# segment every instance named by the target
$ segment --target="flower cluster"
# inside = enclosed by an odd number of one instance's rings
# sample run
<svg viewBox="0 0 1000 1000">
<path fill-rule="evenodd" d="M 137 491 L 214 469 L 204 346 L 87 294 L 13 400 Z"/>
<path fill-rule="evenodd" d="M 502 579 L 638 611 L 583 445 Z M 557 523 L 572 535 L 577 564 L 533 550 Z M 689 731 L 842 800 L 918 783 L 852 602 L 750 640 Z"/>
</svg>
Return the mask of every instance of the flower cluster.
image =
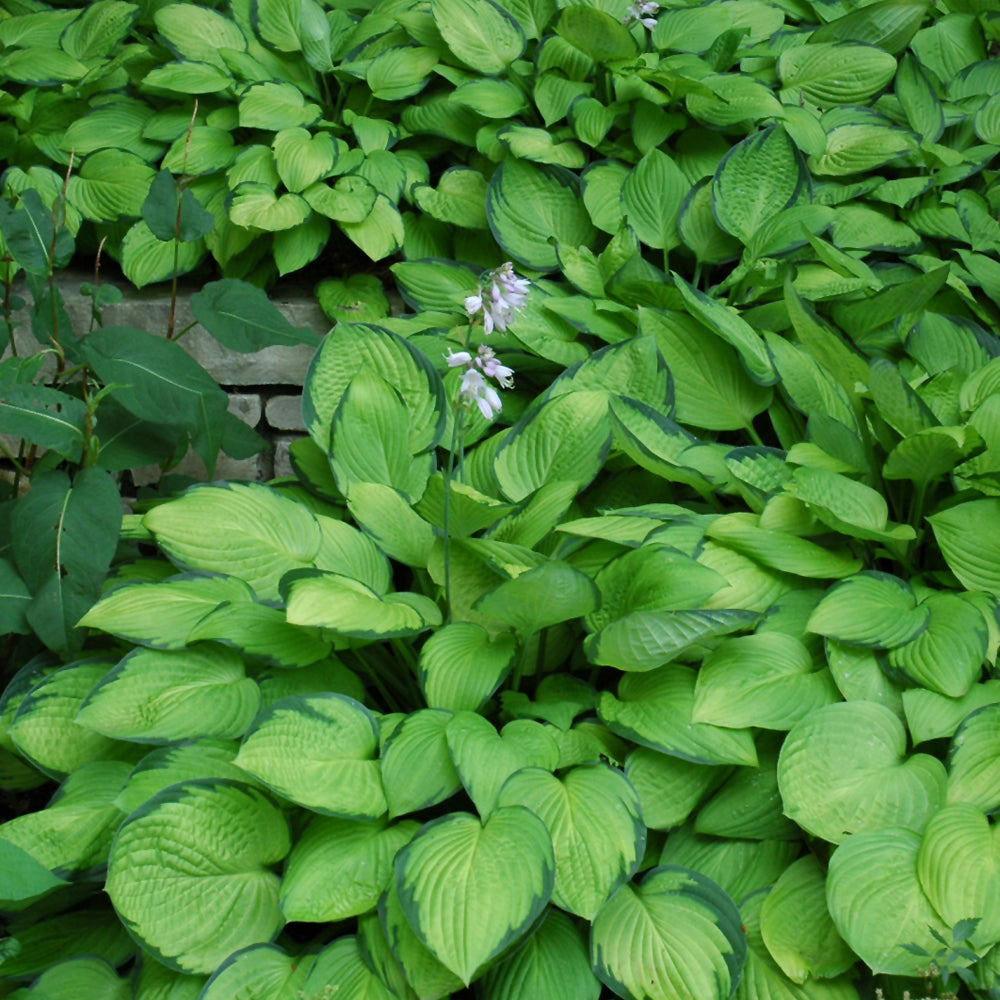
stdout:
<svg viewBox="0 0 1000 1000">
<path fill-rule="evenodd" d="M 660 4 L 654 0 L 636 0 L 630 6 L 626 16 L 623 20 L 624 25 L 629 25 L 634 22 L 638 22 L 644 25 L 647 29 L 652 30 L 656 25 L 656 15 L 660 8 Z"/>
<path fill-rule="evenodd" d="M 484 275 L 476 293 L 465 299 L 465 307 L 472 323 L 481 313 L 485 336 L 491 334 L 494 329 L 505 331 L 525 304 L 531 283 L 515 274 L 511 261 Z M 493 379 L 500 388 L 512 389 L 514 370 L 499 362 L 492 348 L 481 344 L 474 356 L 470 351 L 449 352 L 447 359 L 449 367 L 463 369 L 459 399 L 467 405 L 475 404 L 487 421 L 501 410 L 502 404 L 497 388 L 487 380 Z"/>
<path fill-rule="evenodd" d="M 525 305 L 530 284 L 526 279 L 518 278 L 510 261 L 485 276 L 485 283 L 481 283 L 477 293 L 465 298 L 465 307 L 471 320 L 482 311 L 484 326 L 484 332 L 487 336 L 495 329 L 505 332 L 517 312 Z"/>
</svg>

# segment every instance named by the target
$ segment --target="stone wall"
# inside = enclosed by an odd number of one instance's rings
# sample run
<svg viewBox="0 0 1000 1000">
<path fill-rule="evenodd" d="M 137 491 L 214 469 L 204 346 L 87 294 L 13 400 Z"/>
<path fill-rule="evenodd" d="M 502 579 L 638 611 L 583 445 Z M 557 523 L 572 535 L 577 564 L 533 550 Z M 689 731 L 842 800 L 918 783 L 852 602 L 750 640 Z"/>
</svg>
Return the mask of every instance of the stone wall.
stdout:
<svg viewBox="0 0 1000 1000">
<path fill-rule="evenodd" d="M 178 341 L 229 394 L 231 411 L 269 441 L 273 448 L 251 458 L 239 461 L 221 454 L 214 474 L 217 479 L 263 480 L 290 474 L 289 445 L 305 432 L 301 411 L 301 387 L 315 349 L 306 346 L 272 347 L 247 355 L 227 349 L 197 324 Z M 123 302 L 104 311 L 105 326 L 133 326 L 164 336 L 168 328 L 171 302 L 169 288 L 129 290 Z M 294 325 L 325 332 L 331 325 L 307 289 L 294 287 L 272 291 L 269 297 Z M 92 300 L 79 294 L 80 283 L 93 280 L 92 275 L 68 273 L 59 282 L 74 331 L 89 329 Z M 41 349 L 31 334 L 27 307 L 16 315 L 15 339 L 19 355 L 27 356 Z M 181 330 L 193 321 L 188 298 L 198 290 L 198 286 L 183 287 L 178 299 L 175 328 Z M 200 458 L 191 452 L 172 472 L 205 479 L 205 468 Z M 157 466 L 131 470 L 136 487 L 154 483 L 161 473 Z"/>
</svg>

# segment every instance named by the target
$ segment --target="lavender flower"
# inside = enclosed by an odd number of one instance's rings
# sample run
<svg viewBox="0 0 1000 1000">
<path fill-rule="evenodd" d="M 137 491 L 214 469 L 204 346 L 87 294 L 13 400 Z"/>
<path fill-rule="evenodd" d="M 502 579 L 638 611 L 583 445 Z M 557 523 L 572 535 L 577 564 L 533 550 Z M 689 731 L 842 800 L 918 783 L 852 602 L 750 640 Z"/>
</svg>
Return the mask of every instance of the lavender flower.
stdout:
<svg viewBox="0 0 1000 1000">
<path fill-rule="evenodd" d="M 514 271 L 512 262 L 507 262 L 491 272 L 487 272 L 476 293 L 466 298 L 464 304 L 471 320 L 482 311 L 485 335 L 490 335 L 494 328 L 504 332 L 515 318 L 515 314 L 523 308 L 526 302 L 530 284 L 526 279 L 519 278 Z"/>
<path fill-rule="evenodd" d="M 623 20 L 624 25 L 629 25 L 634 22 L 638 22 L 644 25 L 647 29 L 651 30 L 655 27 L 657 22 L 655 17 L 661 5 L 655 0 L 635 0 L 628 9 L 627 15 Z"/>
<path fill-rule="evenodd" d="M 447 359 L 448 367 L 464 367 L 459 394 L 459 399 L 467 405 L 475 403 L 486 420 L 490 420 L 502 409 L 502 402 L 498 392 L 486 379 L 493 378 L 501 388 L 513 388 L 514 370 L 500 363 L 492 349 L 482 344 L 474 357 L 469 351 L 449 352 Z"/>
</svg>

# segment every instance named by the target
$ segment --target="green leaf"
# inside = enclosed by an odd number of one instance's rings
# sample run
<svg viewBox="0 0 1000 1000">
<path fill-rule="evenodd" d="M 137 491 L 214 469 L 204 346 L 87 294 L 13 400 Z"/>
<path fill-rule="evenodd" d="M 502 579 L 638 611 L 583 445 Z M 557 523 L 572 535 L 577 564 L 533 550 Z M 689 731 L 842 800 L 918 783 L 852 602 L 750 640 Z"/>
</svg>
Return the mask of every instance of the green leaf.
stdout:
<svg viewBox="0 0 1000 1000">
<path fill-rule="evenodd" d="M 292 957 L 274 944 L 257 944 L 235 953 L 225 960 L 212 975 L 198 994 L 199 1000 L 222 1000 L 243 994 L 265 993 L 274 1000 L 294 1000 L 304 992 L 302 988 L 314 962 L 314 956 Z M 172 993 L 169 1000 L 175 1000 Z"/>
<path fill-rule="evenodd" d="M 993 529 L 1000 514 L 1000 500 L 991 498 L 962 503 L 928 517 L 936 540 L 951 570 L 964 586 L 972 590 L 984 590 L 995 595 L 1000 595 L 1000 541 Z"/>
<path fill-rule="evenodd" d="M 65 393 L 45 386 L 11 383 L 0 386 L 0 426 L 5 434 L 21 438 L 76 461 L 80 459 L 86 423 L 87 409 L 83 401 Z"/>
<path fill-rule="evenodd" d="M 980 809 L 970 804 L 961 803 L 946 806 L 933 816 L 925 829 L 917 860 L 917 871 L 921 886 L 936 910 L 950 927 L 968 918 L 980 920 L 970 937 L 976 951 L 984 951 L 1000 940 L 1000 898 L 997 891 L 1000 886 L 1000 845 L 994 828 Z"/>
<path fill-rule="evenodd" d="M 11 908 L 12 904 L 35 899 L 44 895 L 65 884 L 65 880 L 54 875 L 28 852 L 5 839 L 0 839 L 0 897 L 0 902 L 7 909 Z"/>
<path fill-rule="evenodd" d="M 617 697 L 606 691 L 601 693 L 598 704 L 598 716 L 612 731 L 643 746 L 696 763 L 757 765 L 757 758 L 751 731 L 747 729 L 731 730 L 692 721 L 696 675 L 692 668 L 672 664 L 650 672 L 625 674 L 619 684 Z"/>
<path fill-rule="evenodd" d="M 142 158 L 125 150 L 108 149 L 95 152 L 85 159 L 78 172 L 68 179 L 66 194 L 67 202 L 77 208 L 84 217 L 96 221 L 116 221 L 122 216 L 135 216 L 140 214 L 155 174 Z M 103 3 L 116 3 L 118 0 L 100 0 L 89 9 L 97 8 Z M 173 238 L 173 224 L 170 233 L 168 239 Z"/>
<path fill-rule="evenodd" d="M 27 622 L 26 614 L 32 600 L 32 596 L 24 581 L 11 562 L 5 559 L 0 559 L 0 635 L 19 634 L 29 634 L 30 628 Z"/>
<path fill-rule="evenodd" d="M 322 110 L 318 105 L 306 102 L 303 92 L 291 83 L 267 82 L 250 85 L 239 98 L 239 126 L 246 128 L 257 128 L 277 132 L 287 128 L 314 125 L 322 116 Z"/>
<path fill-rule="evenodd" d="M 523 500 L 547 483 L 575 481 L 581 487 L 588 484 L 602 467 L 611 437 L 611 429 L 607 409 L 607 394 L 602 391 L 581 390 L 563 394 L 547 400 L 527 412 L 504 439 L 496 454 L 495 469 L 502 492 L 513 501 Z"/>
<path fill-rule="evenodd" d="M 946 782 L 943 767 L 937 759 L 924 754 L 906 755 L 906 732 L 900 720 L 886 707 L 866 700 L 830 704 L 811 713 L 792 728 L 785 740 L 779 760 L 778 780 L 786 814 L 810 834 L 838 844 L 861 831 L 874 831 L 903 826 L 919 832 L 930 817 L 943 803 Z"/>
<path fill-rule="evenodd" d="M 543 920 L 532 932 L 521 947 L 489 969 L 480 982 L 484 1000 L 597 1000 L 602 987 L 590 967 L 586 939 L 571 918 L 554 907 L 549 907 Z"/>
<path fill-rule="evenodd" d="M 205 252 L 204 241 L 185 242 L 172 239 L 166 242 L 156 237 L 144 220 L 132 226 L 122 241 L 121 266 L 128 280 L 140 288 L 146 285 L 187 273 L 199 263 Z"/>
<path fill-rule="evenodd" d="M 312 213 L 310 206 L 304 198 L 294 193 L 276 194 L 269 185 L 255 182 L 243 182 L 236 187 L 229 201 L 228 208 L 230 218 L 234 225 L 260 229 L 273 232 L 296 228 L 304 223 Z"/>
<path fill-rule="evenodd" d="M 915 745 L 928 740 L 953 736 L 963 720 L 975 710 L 989 704 L 1000 703 L 1000 680 L 991 679 L 974 684 L 966 694 L 959 698 L 950 698 L 922 688 L 912 688 L 903 692 L 902 701 L 906 724 Z"/>
<path fill-rule="evenodd" d="M 207 283 L 191 299 L 192 313 L 202 326 L 229 349 L 249 353 L 271 346 L 304 344 L 319 346 L 321 338 L 309 327 L 294 327 L 273 304 L 263 290 L 238 279 L 224 279 L 219 281 Z"/>
<path fill-rule="evenodd" d="M 831 979 L 850 969 L 855 963 L 856 957 L 837 932 L 827 905 L 825 873 L 814 856 L 809 855 L 796 861 L 783 872 L 764 900 L 760 915 L 760 932 L 767 950 L 785 974 L 795 983 L 804 984 L 810 979 Z"/>
<path fill-rule="evenodd" d="M 223 49 L 231 49 L 242 52 L 247 51 L 247 41 L 237 22 L 212 9 L 199 7 L 189 10 L 184 3 L 172 3 L 161 7 L 155 11 L 154 16 L 156 27 L 172 50 L 181 58 L 197 62 L 207 62 L 226 70 L 226 64 L 219 51 Z"/>
<path fill-rule="evenodd" d="M 909 584 L 895 576 L 874 571 L 865 571 L 843 580 L 829 590 L 811 616 L 807 626 L 809 630 L 850 645 L 888 649 L 903 645 L 917 638 L 928 626 L 932 609 L 926 604 L 919 604 Z"/>
<path fill-rule="evenodd" d="M 640 745 L 630 752 L 625 763 L 625 773 L 639 794 L 644 822 L 650 829 L 661 830 L 674 828 L 684 823 L 697 805 L 728 771 L 728 768 L 701 764 L 663 753 Z"/>
<path fill-rule="evenodd" d="M 318 520 L 307 508 L 260 484 L 230 484 L 225 486 L 201 486 L 168 503 L 153 508 L 144 518 L 144 522 L 168 557 L 185 568 L 233 574 L 248 583 L 262 600 L 278 599 L 278 581 L 286 572 L 311 566 L 321 551 L 323 536 Z"/>
<path fill-rule="evenodd" d="M 906 950 L 906 945 L 913 944 L 926 949 L 926 954 L 936 953 L 939 948 L 933 933 L 945 934 L 949 932 L 922 889 L 917 874 L 917 860 L 921 842 L 919 835 L 907 829 L 894 828 L 875 832 L 864 832 L 850 837 L 838 847 L 831 858 L 827 880 L 827 901 L 837 930 L 843 939 L 875 973 L 916 976 L 926 960 Z"/>
<path fill-rule="evenodd" d="M 115 0 L 95 0 L 69 25 L 59 38 L 60 46 L 74 58 L 84 61 L 108 56 L 125 38 L 139 17 L 140 8 L 136 5 Z"/>
<path fill-rule="evenodd" d="M 77 723 L 111 738 L 140 742 L 163 743 L 199 737 L 235 738 L 241 736 L 260 708 L 260 694 L 256 683 L 246 676 L 242 659 L 238 654 L 222 647 L 210 647 L 198 650 L 170 651 L 138 649 L 131 652 L 93 688 L 77 714 Z"/>
<path fill-rule="evenodd" d="M 871 172 L 913 151 L 916 147 L 916 137 L 910 132 L 884 124 L 866 123 L 839 124 L 828 132 L 826 150 L 820 156 L 809 156 L 808 164 L 814 175 L 827 176 L 844 176 Z"/>
<path fill-rule="evenodd" d="M 767 729 L 786 730 L 816 709 L 841 699 L 831 676 L 825 669 L 817 670 L 808 649 L 795 637 L 778 633 L 760 633 L 754 635 L 725 640 L 707 656 L 698 674 L 692 720 L 732 728 L 755 726 Z"/>
<path fill-rule="evenodd" d="M 384 823 L 322 816 L 313 818 L 296 843 L 287 860 L 281 886 L 280 905 L 287 921 L 335 922 L 373 910 L 394 875 L 393 862 L 398 851 L 406 845 L 419 828 L 419 823 L 408 821 L 388 826 Z"/>
<path fill-rule="evenodd" d="M 853 11 L 829 21 L 812 34 L 809 42 L 833 42 L 848 41 L 865 43 L 878 46 L 895 56 L 905 49 L 920 26 L 928 10 L 930 0 L 882 0 L 882 2 Z"/>
<path fill-rule="evenodd" d="M 419 46 L 403 46 L 390 48 L 378 54 L 370 63 L 365 74 L 366 81 L 377 100 L 400 101 L 419 93 L 427 84 L 432 70 L 437 65 L 439 54 L 436 49 Z"/>
<path fill-rule="evenodd" d="M 746 941 L 739 914 L 732 900 L 715 882 L 699 873 L 677 865 L 662 865 L 647 872 L 640 883 L 624 885 L 595 916 L 591 936 L 591 959 L 597 976 L 620 996 L 648 997 L 652 1000 L 728 1000 L 736 988 L 746 959 Z"/>
<path fill-rule="evenodd" d="M 282 698 L 260 713 L 247 733 L 234 763 L 286 798 L 315 812 L 355 819 L 377 819 L 387 811 L 377 758 L 378 724 L 370 712 L 352 698 L 340 694 L 323 693 Z"/>
<path fill-rule="evenodd" d="M 426 567 L 435 539 L 433 527 L 418 514 L 399 491 L 379 483 L 353 483 L 349 490 L 348 507 L 354 520 L 375 540 L 380 548 L 393 559 L 414 567 Z"/>
<path fill-rule="evenodd" d="M 502 7 L 488 0 L 433 0 L 431 7 L 434 22 L 452 53 L 463 63 L 484 75 L 493 76 L 500 74 L 524 52 L 525 38 L 519 22 Z"/>
<path fill-rule="evenodd" d="M 365 178 L 352 174 L 338 178 L 332 187 L 322 182 L 317 182 L 304 190 L 301 195 L 315 212 L 341 223 L 362 223 L 372 213 L 378 194 L 374 186 Z M 351 321 L 357 318 L 351 317 Z"/>
<path fill-rule="evenodd" d="M 499 808 L 483 825 L 478 818 L 466 813 L 453 813 L 425 825 L 398 857 L 396 867 L 398 888 L 403 910 L 420 939 L 442 963 L 468 985 L 482 966 L 523 935 L 543 910 L 553 891 L 555 863 L 551 841 L 544 823 L 522 806 Z"/>
<path fill-rule="evenodd" d="M 602 64 L 633 58 L 638 53 L 635 40 L 619 19 L 604 10 L 587 5 L 565 7 L 556 26 L 558 35 L 595 61 Z"/>
<path fill-rule="evenodd" d="M 446 736 L 446 728 L 453 713 L 434 709 L 425 709 L 409 714 L 386 741 L 381 753 L 383 782 L 390 817 L 395 817 L 432 806 L 444 801 L 461 788 L 461 780 L 451 759 Z M 462 622 L 448 627 L 459 628 Z"/>
<path fill-rule="evenodd" d="M 447 725 L 446 734 L 449 750 L 463 784 L 481 817 L 487 818 L 494 812 L 500 791 L 505 781 L 515 772 L 527 767 L 539 767 L 552 771 L 559 763 L 559 750 L 554 738 L 546 727 L 536 721 L 521 719 L 508 723 L 499 734 L 488 720 L 471 711 L 462 711 L 454 715 Z"/>
<path fill-rule="evenodd" d="M 716 219 L 723 230 L 747 243 L 764 222 L 795 203 L 804 182 L 804 171 L 800 156 L 784 128 L 773 126 L 754 134 L 731 148 L 719 164 L 712 181 L 712 205 Z M 790 51 L 805 51 L 804 47 Z"/>
<path fill-rule="evenodd" d="M 494 174 L 488 187 L 486 208 L 490 228 L 498 244 L 513 259 L 532 269 L 545 272 L 556 270 L 560 265 L 555 243 L 577 246 L 593 244 L 594 232 L 589 215 L 579 195 L 576 177 L 563 167 L 533 164 L 527 161 L 510 159 L 504 161 Z"/>
<path fill-rule="evenodd" d="M 896 72 L 896 61 L 890 53 L 873 45 L 856 44 L 851 42 L 815 42 L 810 38 L 810 43 L 785 50 L 778 59 L 778 73 L 784 88 L 801 92 L 807 100 L 823 107 L 840 104 L 855 105 L 864 103 L 891 81 Z"/>
<path fill-rule="evenodd" d="M 436 630 L 422 646 L 419 659 L 419 677 L 422 690 L 429 706 L 455 712 L 478 711 L 495 692 L 513 665 L 516 643 L 511 633 L 503 632 L 492 638 L 482 626 L 467 622 L 454 622 Z"/>
<path fill-rule="evenodd" d="M 181 188 L 168 169 L 162 169 L 153 178 L 141 207 L 141 214 L 149 229 L 158 240 L 169 242 L 175 239 L 185 242 L 193 242 L 211 232 L 215 225 L 215 218 L 197 200 L 189 188 Z"/>
<path fill-rule="evenodd" d="M 82 993 L 97 1000 L 128 1000 L 131 996 L 131 985 L 128 980 L 119 977 L 113 966 L 103 959 L 93 956 L 81 956 L 57 962 L 36 979 L 31 988 L 33 993 L 48 1000 L 68 1000 Z"/>
<path fill-rule="evenodd" d="M 529 768 L 518 771 L 507 780 L 499 794 L 498 807 L 522 805 L 545 822 L 552 838 L 556 867 L 553 903 L 565 910 L 590 920 L 618 887 L 633 876 L 643 855 L 646 835 L 636 791 L 620 771 L 599 764 L 574 768 L 558 777 L 540 768 Z"/>
<path fill-rule="evenodd" d="M 122 824 L 112 848 L 106 889 L 117 912 L 132 934 L 165 965 L 186 972 L 213 973 L 220 963 L 237 949 L 271 940 L 285 923 L 278 904 L 279 878 L 269 869 L 284 858 L 291 846 L 287 822 L 279 809 L 259 790 L 237 782 L 207 779 L 174 785 L 157 794 Z M 158 844 L 156 851 L 146 849 L 150 841 Z"/>
</svg>

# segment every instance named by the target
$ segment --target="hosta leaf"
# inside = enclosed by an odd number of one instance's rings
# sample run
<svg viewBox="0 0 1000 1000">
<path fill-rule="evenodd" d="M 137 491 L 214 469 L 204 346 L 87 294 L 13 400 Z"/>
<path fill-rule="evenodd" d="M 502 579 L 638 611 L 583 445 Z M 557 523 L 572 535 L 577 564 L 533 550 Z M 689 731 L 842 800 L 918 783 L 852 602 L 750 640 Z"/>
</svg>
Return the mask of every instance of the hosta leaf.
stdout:
<svg viewBox="0 0 1000 1000">
<path fill-rule="evenodd" d="M 181 651 L 138 649 L 130 653 L 93 688 L 76 716 L 79 724 L 115 739 L 160 743 L 202 737 L 233 738 L 241 736 L 260 708 L 260 694 L 256 683 L 246 676 L 242 657 L 219 645 Z"/>
<path fill-rule="evenodd" d="M 886 51 L 873 45 L 824 42 L 813 43 L 811 38 L 810 43 L 785 50 L 778 59 L 778 73 L 784 88 L 800 90 L 809 101 L 822 107 L 840 104 L 862 104 L 890 82 L 896 72 L 896 60 Z"/>
<path fill-rule="evenodd" d="M 237 782 L 207 779 L 174 785 L 155 795 L 120 827 L 112 849 L 106 889 L 118 913 L 132 933 L 166 965 L 188 972 L 213 972 L 224 959 L 240 948 L 271 940 L 285 923 L 278 904 L 279 878 L 269 869 L 287 855 L 291 845 L 286 819 L 269 798 L 255 788 Z"/>
<path fill-rule="evenodd" d="M 912 688 L 903 692 L 902 701 L 906 724 L 915 745 L 927 740 L 953 736 L 962 721 L 975 710 L 989 704 L 1000 703 L 1000 680 L 990 679 L 973 685 L 964 697 L 950 698 L 922 688 Z"/>
<path fill-rule="evenodd" d="M 1000 596 L 1000 542 L 994 528 L 1000 515 L 1000 500 L 991 498 L 962 503 L 928 517 L 938 544 L 951 570 L 969 590 L 983 590 Z"/>
<path fill-rule="evenodd" d="M 220 49 L 233 49 L 239 51 L 247 51 L 247 39 L 235 21 L 212 9 L 199 7 L 189 10 L 187 4 L 174 3 L 159 7 L 154 16 L 157 29 L 171 49 L 182 58 L 199 62 L 209 62 L 225 70 L 226 64 L 219 52 Z"/>
<path fill-rule="evenodd" d="M 435 805 L 447 799 L 461 788 L 461 780 L 450 755 L 446 730 L 453 713 L 432 709 L 413 712 L 405 718 L 385 743 L 381 753 L 382 777 L 390 816 L 395 817 Z"/>
<path fill-rule="evenodd" d="M 393 1000 L 395 994 L 391 993 L 371 969 L 360 949 L 358 939 L 353 936 L 337 938 L 319 953 L 299 995 L 320 997 L 341 991 L 346 998 L 355 997 L 367 1000 Z"/>
<path fill-rule="evenodd" d="M 0 839 L 0 858 L 2 862 L 0 869 L 0 904 L 9 909 L 14 904 L 39 897 L 65 884 L 64 880 L 53 875 L 49 869 L 43 865 L 24 849 L 16 846 L 7 839 Z"/>
<path fill-rule="evenodd" d="M 700 801 L 728 772 L 730 768 L 696 763 L 640 745 L 630 752 L 625 762 L 625 773 L 639 794 L 644 822 L 651 829 L 671 829 L 683 824 Z"/>
<path fill-rule="evenodd" d="M 926 955 L 935 953 L 939 947 L 934 934 L 950 936 L 950 929 L 945 925 L 921 887 L 917 873 L 917 861 L 921 838 L 909 829 L 892 828 L 876 832 L 863 832 L 849 838 L 838 847 L 831 858 L 827 880 L 827 902 L 839 935 L 873 971 L 915 977 L 926 964 Z M 916 955 L 902 947 L 911 944 L 924 948 L 924 955 Z"/>
<path fill-rule="evenodd" d="M 601 692 L 598 708 L 598 715 L 613 732 L 653 749 L 697 763 L 708 764 L 737 764 L 756 765 L 757 759 L 751 732 L 747 729 L 730 730 L 702 723 L 694 723 L 692 718 L 696 677 L 693 669 L 677 665 L 670 665 L 650 672 L 626 674 L 620 681 L 617 698 L 609 692 Z"/>
<path fill-rule="evenodd" d="M 586 940 L 581 931 L 569 916 L 552 906 L 547 911 L 543 921 L 527 938 L 523 945 L 510 955 L 503 958 L 486 973 L 481 982 L 484 1000 L 597 1000 L 602 986 L 591 970 Z"/>
<path fill-rule="evenodd" d="M 719 225 L 728 233 L 747 243 L 764 222 L 794 203 L 802 187 L 804 170 L 800 157 L 787 132 L 779 126 L 773 126 L 749 137 L 733 147 L 720 162 L 712 181 L 712 206 Z"/>
<path fill-rule="evenodd" d="M 770 955 L 793 982 L 803 984 L 811 977 L 825 979 L 834 977 L 851 968 L 855 962 L 855 955 L 838 934 L 827 905 L 825 873 L 814 856 L 810 855 L 797 860 L 783 872 L 764 900 L 760 915 L 760 933 Z"/>
<path fill-rule="evenodd" d="M 943 804 L 947 779 L 939 760 L 924 754 L 906 755 L 906 733 L 901 721 L 886 707 L 869 701 L 852 701 L 828 705 L 817 710 L 795 725 L 787 736 L 779 759 L 778 780 L 786 814 L 808 832 L 836 844 L 861 831 L 883 830 L 892 827 L 903 827 L 920 832 L 931 815 Z"/>
<path fill-rule="evenodd" d="M 282 183 L 290 192 L 301 192 L 320 179 L 329 175 L 337 159 L 337 148 L 334 137 L 323 131 L 312 136 L 304 127 L 285 128 L 277 133 L 272 144 L 275 166 Z"/>
<path fill-rule="evenodd" d="M 865 571 L 842 581 L 829 590 L 809 619 L 807 629 L 849 645 L 890 649 L 903 645 L 915 639 L 927 628 L 931 618 L 931 608 L 926 604 L 918 604 L 911 588 L 905 581 L 892 575 L 873 571 Z"/>
<path fill-rule="evenodd" d="M 429 706 L 456 712 L 465 710 L 476 711 L 492 696 L 513 665 L 516 644 L 511 632 L 502 632 L 493 639 L 481 626 L 466 622 L 449 623 L 434 633 L 420 649 L 419 674 L 422 690 Z"/>
<path fill-rule="evenodd" d="M 436 26 L 453 54 L 462 62 L 484 75 L 499 75 L 524 52 L 525 40 L 520 24 L 504 8 L 487 0 L 433 0 L 431 10 Z"/>
<path fill-rule="evenodd" d="M 131 986 L 127 980 L 119 977 L 113 966 L 102 958 L 86 955 L 59 961 L 39 976 L 32 985 L 32 991 L 48 1000 L 66 1000 L 82 994 L 97 1000 L 128 1000 L 131 996 Z"/>
<path fill-rule="evenodd" d="M 228 208 L 230 219 L 235 225 L 254 228 L 272 232 L 292 229 L 302 225 L 313 211 L 307 201 L 298 194 L 290 193 L 278 196 L 268 185 L 252 182 L 244 182 L 235 189 L 229 202 Z"/>
<path fill-rule="evenodd" d="M 841 176 L 870 172 L 911 152 L 916 147 L 916 137 L 908 131 L 892 127 L 888 124 L 859 123 L 838 125 L 828 132 L 826 150 L 820 156 L 809 156 L 809 166 L 814 175 Z"/>
<path fill-rule="evenodd" d="M 653 1000 L 728 1000 L 737 986 L 746 958 L 746 938 L 742 930 L 739 913 L 730 897 L 714 882 L 699 873 L 677 865 L 664 865 L 648 871 L 640 883 L 624 885 L 594 918 L 591 935 L 591 960 L 600 979 L 622 997 L 648 997 Z"/>
<path fill-rule="evenodd" d="M 669 250 L 681 243 L 677 228 L 679 213 L 683 202 L 690 190 L 690 183 L 678 165 L 664 153 L 657 149 L 652 149 L 641 159 L 626 179 L 622 191 L 622 202 L 628 223 L 642 242 L 651 247 Z"/>
<path fill-rule="evenodd" d="M 403 910 L 420 939 L 442 963 L 467 985 L 484 964 L 519 938 L 541 913 L 552 894 L 555 864 L 551 841 L 544 823 L 522 806 L 499 808 L 485 824 L 468 813 L 453 813 L 425 825 L 396 859 L 396 878 Z"/>
<path fill-rule="evenodd" d="M 917 858 L 917 873 L 924 892 L 947 925 L 953 926 L 962 920 L 978 919 L 979 923 L 970 937 L 976 950 L 984 951 L 1000 939 L 1000 844 L 997 827 L 990 824 L 985 814 L 976 806 L 963 803 L 946 806 L 932 817 L 926 828 Z"/>
<path fill-rule="evenodd" d="M 241 127 L 266 129 L 277 132 L 286 128 L 312 125 L 322 117 L 322 110 L 318 105 L 306 102 L 302 92 L 291 83 L 267 82 L 251 85 L 239 99 L 239 123 Z"/>
<path fill-rule="evenodd" d="M 352 698 L 337 694 L 322 694 L 288 696 L 272 704 L 258 716 L 245 738 L 234 763 L 286 798 L 316 812 L 355 819 L 377 819 L 387 811 L 377 755 L 379 726 L 371 713 Z"/>
<path fill-rule="evenodd" d="M 722 641 L 707 657 L 698 673 L 692 720 L 733 728 L 752 726 L 769 729 L 786 730 L 816 709 L 841 699 L 831 676 L 825 669 L 817 671 L 807 648 L 795 637 L 778 633 L 760 633 Z"/>
<path fill-rule="evenodd" d="M 552 839 L 557 868 L 552 902 L 563 909 L 591 920 L 613 891 L 633 875 L 643 855 L 646 836 L 636 791 L 621 772 L 604 765 L 575 767 L 559 777 L 537 767 L 520 770 L 509 778 L 500 792 L 498 807 L 523 805 L 546 823 Z"/>
<path fill-rule="evenodd" d="M 224 603 L 232 604 L 253 601 L 253 592 L 243 580 L 233 577 L 213 575 L 190 575 L 168 581 L 128 583 L 110 590 L 78 623 L 83 627 L 98 628 L 128 641 L 160 649 L 181 649 L 186 645 L 191 632 L 200 620 Z"/>
<path fill-rule="evenodd" d="M 264 994 L 275 1000 L 294 1000 L 303 994 L 304 981 L 314 962 L 313 956 L 294 958 L 275 945 L 259 944 L 239 951 L 224 961 L 204 985 L 198 1000 L 221 1000 L 242 995 Z M 170 1000 L 175 1000 L 171 993 Z"/>
<path fill-rule="evenodd" d="M 265 486 L 254 484 L 230 484 L 226 486 L 206 486 L 195 488 L 176 500 L 156 507 L 144 516 L 144 523 L 170 558 L 186 568 L 233 574 L 248 583 L 263 601 L 278 598 L 278 581 L 286 572 L 311 566 L 322 548 L 322 533 L 319 523 L 309 510 Z"/>
<path fill-rule="evenodd" d="M 291 921 L 332 922 L 346 919 L 374 909 L 382 893 L 393 877 L 395 856 L 419 829 L 419 823 L 408 821 L 388 826 L 384 823 L 320 816 L 313 818 L 295 845 L 287 860 L 281 886 L 280 903 L 286 918 Z"/>
<path fill-rule="evenodd" d="M 481 817 L 488 818 L 497 806 L 498 797 L 505 781 L 515 772 L 527 767 L 539 767 L 549 771 L 554 770 L 559 762 L 559 748 L 548 729 L 537 721 L 522 719 L 509 722 L 499 734 L 492 724 L 482 716 L 470 711 L 463 711 L 454 715 L 446 726 L 447 744 L 461 780 Z"/>
<path fill-rule="evenodd" d="M 188 242 L 176 240 L 164 241 L 156 237 L 143 220 L 134 224 L 122 240 L 121 249 L 121 266 L 128 280 L 138 288 L 186 273 L 194 269 L 205 254 L 205 242 L 200 239 Z"/>
<path fill-rule="evenodd" d="M 139 216 L 155 173 L 141 158 L 124 150 L 108 149 L 93 153 L 83 162 L 78 173 L 70 177 L 67 186 L 67 200 L 78 209 L 84 217 L 97 221 L 115 221 L 121 216 Z"/>
<path fill-rule="evenodd" d="M 948 803 L 971 803 L 986 812 L 994 812 L 1000 805 L 1000 705 L 988 704 L 967 716 L 958 728 L 951 742 L 948 758 Z"/>
</svg>

